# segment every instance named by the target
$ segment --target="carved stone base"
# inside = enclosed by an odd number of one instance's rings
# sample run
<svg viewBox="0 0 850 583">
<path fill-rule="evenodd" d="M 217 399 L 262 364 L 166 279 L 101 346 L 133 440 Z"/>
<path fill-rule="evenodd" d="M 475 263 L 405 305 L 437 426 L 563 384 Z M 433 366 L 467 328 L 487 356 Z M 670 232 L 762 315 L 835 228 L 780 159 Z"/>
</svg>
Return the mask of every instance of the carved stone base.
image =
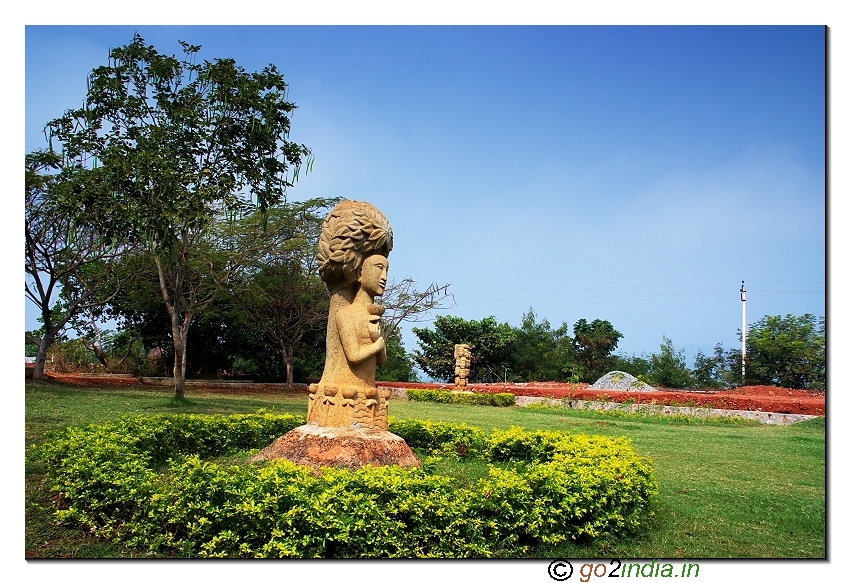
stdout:
<svg viewBox="0 0 850 583">
<path fill-rule="evenodd" d="M 361 427 L 386 430 L 388 426 L 388 401 L 392 391 L 386 389 L 373 387 L 361 387 L 350 385 L 333 385 L 320 383 L 309 385 L 308 422 L 315 422 L 320 425 L 331 427 L 349 427 L 355 424 Z"/>
<path fill-rule="evenodd" d="M 330 467 L 342 467 L 354 469 L 367 465 L 375 466 L 396 465 L 407 467 L 418 467 L 422 465 L 411 449 L 401 437 L 387 431 L 372 428 L 352 427 L 324 427 L 314 423 L 309 423 L 292 430 L 276 440 L 270 445 L 251 458 L 252 462 L 284 458 L 299 464 L 311 466 L 315 468 Z"/>
</svg>

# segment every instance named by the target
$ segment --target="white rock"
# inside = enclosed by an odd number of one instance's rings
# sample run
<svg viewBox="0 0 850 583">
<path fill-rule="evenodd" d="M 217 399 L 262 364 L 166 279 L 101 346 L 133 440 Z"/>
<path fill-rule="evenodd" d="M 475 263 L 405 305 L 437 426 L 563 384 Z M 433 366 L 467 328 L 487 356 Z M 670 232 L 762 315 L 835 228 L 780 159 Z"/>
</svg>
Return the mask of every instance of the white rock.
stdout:
<svg viewBox="0 0 850 583">
<path fill-rule="evenodd" d="M 592 385 L 587 388 L 600 390 L 621 391 L 627 391 L 650 392 L 657 391 L 657 389 L 638 379 L 629 373 L 618 371 L 611 371 L 600 378 Z"/>
</svg>

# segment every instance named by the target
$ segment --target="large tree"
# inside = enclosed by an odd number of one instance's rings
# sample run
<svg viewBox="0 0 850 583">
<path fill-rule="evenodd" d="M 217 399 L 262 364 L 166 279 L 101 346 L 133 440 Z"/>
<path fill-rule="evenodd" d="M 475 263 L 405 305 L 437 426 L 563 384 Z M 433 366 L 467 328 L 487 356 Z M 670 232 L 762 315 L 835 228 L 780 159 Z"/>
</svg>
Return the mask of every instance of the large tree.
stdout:
<svg viewBox="0 0 850 583">
<path fill-rule="evenodd" d="M 290 116 L 296 105 L 287 100 L 284 78 L 273 65 L 249 74 L 232 59 L 195 62 L 200 48 L 181 41 L 183 58 L 161 54 L 137 34 L 129 45 L 110 50 L 109 63 L 91 72 L 85 104 L 46 125 L 51 145 L 61 147 L 63 156 L 77 167 L 87 169 L 97 178 L 68 193 L 65 203 L 77 226 L 92 225 L 109 241 L 127 236 L 145 245 L 156 268 L 160 291 L 170 320 L 174 359 L 175 395 L 184 397 L 188 332 L 194 317 L 211 304 L 232 275 L 249 262 L 252 238 L 235 239 L 221 229 L 225 219 L 245 214 L 249 202 L 264 210 L 281 203 L 305 161 L 309 167 L 310 150 L 289 140 Z"/>
<path fill-rule="evenodd" d="M 511 349 L 516 337 L 516 330 L 507 323 L 498 323 L 493 316 L 478 320 L 467 320 L 454 316 L 437 316 L 434 322 L 434 329 L 422 328 L 412 328 L 413 333 L 417 336 L 420 350 L 413 352 L 414 360 L 425 372 L 434 378 L 447 382 L 453 382 L 455 369 L 454 348 L 455 344 L 469 344 L 472 354 L 469 378 L 470 382 L 491 382 L 503 380 L 511 370 Z"/>
<path fill-rule="evenodd" d="M 233 370 L 234 361 L 237 357 L 268 358 L 260 343 L 254 340 L 262 335 L 236 306 L 230 289 L 224 288 L 217 293 L 214 303 L 194 316 L 192 323 L 192 350 L 187 352 L 186 365 L 187 377 L 211 378 L 222 372 Z M 171 321 L 162 299 L 157 271 L 147 251 L 123 256 L 114 268 L 119 272 L 126 270 L 138 270 L 133 285 L 125 286 L 108 304 L 106 313 L 130 339 L 139 339 L 149 353 L 153 351 L 163 363 L 169 362 L 173 367 L 173 349 Z M 189 279 L 194 279 L 194 275 L 190 272 Z"/>
<path fill-rule="evenodd" d="M 703 388 L 722 388 L 741 384 L 741 351 L 737 349 L 724 350 L 722 343 L 718 343 L 714 346 L 713 354 L 706 355 L 699 348 L 694 358 L 694 365 L 692 371 L 695 386 Z"/>
<path fill-rule="evenodd" d="M 56 152 L 37 151 L 25 156 L 25 297 L 37 306 L 43 326 L 38 335 L 27 332 L 27 341 L 38 346 L 33 378 L 43 378 L 46 359 L 50 346 L 65 327 L 82 313 L 102 306 L 120 286 L 119 280 L 113 275 L 110 264 L 123 250 L 121 238 L 116 238 L 108 245 L 93 227 L 73 228 L 70 218 L 58 203 L 64 191 L 78 189 L 89 176 L 84 172 L 63 173 L 64 161 Z"/>
<path fill-rule="evenodd" d="M 617 360 L 613 353 L 622 334 L 614 328 L 609 321 L 596 319 L 589 323 L 584 319 L 579 319 L 573 326 L 574 337 L 573 342 L 579 377 L 583 382 L 594 382 L 613 367 Z"/>
<path fill-rule="evenodd" d="M 669 338 L 663 335 L 663 341 L 660 347 L 660 352 L 650 355 L 650 365 L 648 373 L 648 382 L 656 387 L 677 388 L 687 388 L 694 385 L 695 381 L 687 364 L 684 350 L 676 351 L 672 342 Z"/>
<path fill-rule="evenodd" d="M 523 315 L 521 327 L 516 330 L 516 338 L 512 349 L 514 369 L 525 381 L 577 381 L 575 358 L 573 353 L 568 324 L 564 323 L 554 330 L 546 317 L 539 321 L 532 307 Z"/>
<path fill-rule="evenodd" d="M 278 351 L 286 370 L 286 383 L 291 386 L 293 382 L 296 348 L 306 334 L 326 328 L 329 308 L 329 294 L 325 284 L 318 275 L 316 251 L 325 213 L 338 203 L 340 199 L 314 199 L 305 202 L 286 204 L 246 219 L 243 226 L 249 230 L 262 230 L 265 234 L 263 253 L 256 258 L 255 263 L 234 286 L 234 302 Z"/>
<path fill-rule="evenodd" d="M 786 316 L 765 316 L 749 327 L 747 347 L 746 370 L 746 382 L 750 384 L 773 384 L 784 387 L 795 388 L 825 388 L 825 318 L 807 314 L 796 316 L 790 314 Z"/>
</svg>

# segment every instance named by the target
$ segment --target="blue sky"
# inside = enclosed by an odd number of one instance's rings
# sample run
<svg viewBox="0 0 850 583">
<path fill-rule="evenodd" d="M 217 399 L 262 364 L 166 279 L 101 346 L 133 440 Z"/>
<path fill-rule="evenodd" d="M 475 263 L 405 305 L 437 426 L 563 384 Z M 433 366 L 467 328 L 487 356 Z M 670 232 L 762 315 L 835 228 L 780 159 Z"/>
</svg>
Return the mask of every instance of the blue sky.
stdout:
<svg viewBox="0 0 850 583">
<path fill-rule="evenodd" d="M 825 314 L 825 32 L 821 26 L 586 26 L 358 27 L 30 26 L 26 28 L 26 151 L 44 146 L 43 124 L 84 100 L 87 72 L 106 61 L 109 48 L 129 43 L 135 30 L 162 52 L 179 53 L 178 39 L 202 45 L 201 58 L 233 57 L 249 71 L 273 62 L 286 75 L 296 110 L 291 138 L 312 148 L 316 164 L 289 193 L 291 199 L 338 195 L 373 203 L 387 215 L 395 231 L 390 278 L 413 277 L 423 288 L 432 282 L 450 283 L 457 304 L 445 313 L 477 319 L 492 315 L 517 326 L 528 307 L 555 325 L 580 319 L 608 319 L 623 335 L 618 351 L 628 354 L 656 351 L 665 334 L 691 357 L 699 348 L 708 353 L 717 342 L 736 347 L 741 320 L 740 282 L 747 280 L 749 323 L 767 314 Z M 407 325 L 404 339 L 409 349 L 417 344 Z M 34 310 L 27 308 L 27 329 L 35 326 Z"/>
</svg>

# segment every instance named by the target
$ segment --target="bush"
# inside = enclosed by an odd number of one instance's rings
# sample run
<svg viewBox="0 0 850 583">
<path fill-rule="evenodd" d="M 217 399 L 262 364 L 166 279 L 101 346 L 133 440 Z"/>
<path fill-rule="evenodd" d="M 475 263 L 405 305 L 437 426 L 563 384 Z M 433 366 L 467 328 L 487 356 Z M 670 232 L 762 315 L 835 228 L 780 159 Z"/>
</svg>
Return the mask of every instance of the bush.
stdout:
<svg viewBox="0 0 850 583">
<path fill-rule="evenodd" d="M 484 393 L 462 392 L 451 391 L 435 389 L 407 389 L 407 396 L 409 400 L 441 403 L 485 405 L 507 407 L 515 404 L 515 396 L 510 393 L 500 393 L 496 394 Z"/>
<path fill-rule="evenodd" d="M 80 339 L 59 340 L 52 344 L 48 353 L 48 359 L 45 364 L 46 369 L 57 373 L 76 372 L 98 372 L 103 371 L 103 367 L 97 359 L 92 351 L 88 350 Z"/>
<path fill-rule="evenodd" d="M 487 435 L 482 429 L 463 424 L 429 421 L 391 419 L 389 430 L 403 438 L 410 447 L 426 452 L 431 455 L 438 455 L 453 458 L 478 457 L 483 456 L 486 450 Z"/>
<path fill-rule="evenodd" d="M 503 461 L 520 460 L 524 461 L 545 460 L 551 460 L 560 440 L 564 439 L 564 435 L 559 433 L 542 431 L 528 432 L 518 427 L 512 427 L 506 431 L 495 429 L 491 435 L 487 445 L 487 453 L 490 460 L 495 461 Z"/>
<path fill-rule="evenodd" d="M 650 460 L 637 455 L 625 438 L 533 432 L 515 428 L 486 435 L 480 428 L 448 423 L 391 420 L 390 429 L 424 452 L 520 463 L 523 470 L 495 467 L 472 488 L 459 488 L 451 478 L 432 474 L 427 467 L 407 469 L 395 466 L 350 470 L 329 468 L 319 473 L 284 460 L 253 464 L 235 462 L 217 463 L 208 459 L 265 446 L 277 436 L 305 422 L 301 416 L 260 414 L 221 416 L 182 415 L 122 418 L 112 422 L 70 429 L 38 448 L 48 468 L 48 482 L 57 495 L 58 518 L 97 534 L 154 552 L 203 557 L 468 557 L 525 556 L 539 545 L 637 531 L 648 515 L 658 488 Z"/>
</svg>

